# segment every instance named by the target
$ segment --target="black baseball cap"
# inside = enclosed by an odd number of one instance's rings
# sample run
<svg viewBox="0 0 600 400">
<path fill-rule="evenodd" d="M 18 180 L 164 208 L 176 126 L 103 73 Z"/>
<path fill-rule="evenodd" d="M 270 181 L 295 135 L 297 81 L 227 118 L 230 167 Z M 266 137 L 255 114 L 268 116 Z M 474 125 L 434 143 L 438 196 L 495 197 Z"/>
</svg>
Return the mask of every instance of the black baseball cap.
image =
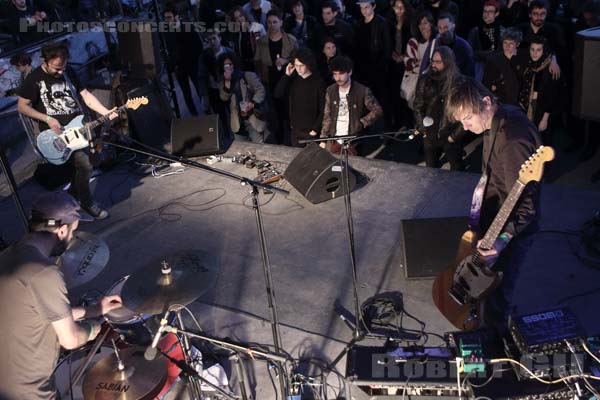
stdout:
<svg viewBox="0 0 600 400">
<path fill-rule="evenodd" d="M 35 222 L 46 222 L 48 226 L 59 226 L 72 223 L 78 220 L 83 221 L 91 221 L 95 220 L 92 216 L 81 210 L 79 203 L 73 197 L 66 193 L 61 191 L 55 192 L 47 192 L 40 195 L 33 201 L 31 212 L 31 220 Z"/>
</svg>

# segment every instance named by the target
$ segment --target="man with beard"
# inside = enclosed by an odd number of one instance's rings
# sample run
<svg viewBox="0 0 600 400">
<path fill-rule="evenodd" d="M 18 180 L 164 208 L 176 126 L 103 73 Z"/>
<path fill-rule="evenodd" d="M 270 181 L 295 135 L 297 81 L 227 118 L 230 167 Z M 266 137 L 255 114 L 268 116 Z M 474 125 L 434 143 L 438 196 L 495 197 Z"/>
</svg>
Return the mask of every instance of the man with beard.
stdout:
<svg viewBox="0 0 600 400">
<path fill-rule="evenodd" d="M 353 67 L 352 61 L 347 56 L 338 56 L 331 61 L 330 66 L 335 82 L 326 89 L 326 93 L 322 127 L 320 137 L 322 138 L 351 135 L 360 135 L 380 117 L 383 113 L 382 109 L 369 88 L 351 79 Z M 329 146 L 332 153 L 340 153 L 341 145 L 336 141 L 332 141 Z M 356 151 L 352 146 L 349 153 L 356 155 Z M 320 146 L 325 149 L 326 144 L 322 142 Z"/>
<path fill-rule="evenodd" d="M 446 117 L 445 110 L 449 89 L 459 73 L 454 58 L 452 50 L 445 46 L 440 46 L 434 51 L 429 70 L 419 78 L 415 94 L 414 105 L 416 129 L 424 135 L 424 146 L 426 165 L 433 168 L 438 167 L 440 155 L 444 152 L 451 166 L 451 170 L 458 171 L 464 170 L 462 155 L 463 151 L 462 140 L 464 131 L 458 122 L 451 121 Z M 424 120 L 427 116 L 434 120 L 430 127 L 424 127 Z"/>
<path fill-rule="evenodd" d="M 550 72 L 555 80 L 559 78 L 561 74 L 561 69 L 568 65 L 567 58 L 566 41 L 562 30 L 559 25 L 546 21 L 549 8 L 547 3 L 543 0 L 533 0 L 529 5 L 529 22 L 523 23 L 515 26 L 523 32 L 523 39 L 519 48 L 525 49 L 529 49 L 532 38 L 537 35 L 542 36 L 546 38 L 548 47 L 547 51 L 554 54 L 551 59 Z"/>
<path fill-rule="evenodd" d="M 69 350 L 75 349 L 94 339 L 100 333 L 100 323 L 93 320 L 83 322 L 84 319 L 95 318 L 121 306 L 121 298 L 115 295 L 103 297 L 98 304 L 87 308 L 71 306 L 62 272 L 55 263 L 55 258 L 63 253 L 77 228 L 80 220 L 87 221 L 92 220 L 91 216 L 81 212 L 77 201 L 64 192 L 49 192 L 41 195 L 33 203 L 29 224 L 29 232 L 19 241 L 0 253 L 0 301 L 3 305 L 0 309 L 0 343 L 0 399 L 56 399 L 57 395 L 52 374 L 58 360 L 60 347 Z"/>
<path fill-rule="evenodd" d="M 440 44 L 449 47 L 454 52 L 456 64 L 463 75 L 474 77 L 475 72 L 474 67 L 474 57 L 473 50 L 468 42 L 464 39 L 455 34 L 456 22 L 455 17 L 449 13 L 444 13 L 439 16 L 437 24 Z"/>
<path fill-rule="evenodd" d="M 43 46 L 41 50 L 42 62 L 41 66 L 32 71 L 24 81 L 18 92 L 18 111 L 28 117 L 39 121 L 39 128 L 40 132 L 51 128 L 58 135 L 62 134 L 61 128 L 83 112 L 78 101 L 77 94 L 79 94 L 87 107 L 101 115 L 106 115 L 110 113 L 94 95 L 86 89 L 80 89 L 80 85 L 75 72 L 67 67 L 69 55 L 67 46 L 62 43 L 51 43 Z M 74 167 L 75 171 L 69 191 L 80 203 L 82 208 L 96 219 L 100 220 L 108 217 L 108 212 L 100 208 L 94 201 L 90 187 L 89 182 L 93 168 L 85 149 L 72 152 L 68 162 Z M 117 114 L 112 112 L 110 119 L 117 118 Z"/>
<path fill-rule="evenodd" d="M 495 52 L 501 48 L 501 34 L 503 30 L 497 18 L 499 16 L 500 6 L 498 0 L 487 0 L 483 7 L 482 20 L 479 25 L 475 27 L 469 32 L 468 41 L 472 47 L 476 64 L 475 67 L 476 79 L 481 80 L 484 67 L 487 61 Z"/>
</svg>

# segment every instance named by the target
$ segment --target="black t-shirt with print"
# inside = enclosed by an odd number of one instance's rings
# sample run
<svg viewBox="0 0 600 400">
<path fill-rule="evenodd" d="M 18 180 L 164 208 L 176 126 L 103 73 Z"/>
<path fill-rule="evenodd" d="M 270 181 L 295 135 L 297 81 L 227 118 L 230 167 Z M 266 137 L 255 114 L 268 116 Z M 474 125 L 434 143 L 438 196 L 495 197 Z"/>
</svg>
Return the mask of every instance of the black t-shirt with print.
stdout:
<svg viewBox="0 0 600 400">
<path fill-rule="evenodd" d="M 71 68 L 67 68 L 66 72 L 77 93 L 73 93 L 66 81 L 64 76 L 55 77 L 46 73 L 40 66 L 31 72 L 19 89 L 18 95 L 26 99 L 31 100 L 32 107 L 37 111 L 57 119 L 62 126 L 67 125 L 73 118 L 82 113 L 75 98 L 82 89 L 76 74 Z M 44 121 L 40 121 L 40 132 L 49 128 Z"/>
</svg>

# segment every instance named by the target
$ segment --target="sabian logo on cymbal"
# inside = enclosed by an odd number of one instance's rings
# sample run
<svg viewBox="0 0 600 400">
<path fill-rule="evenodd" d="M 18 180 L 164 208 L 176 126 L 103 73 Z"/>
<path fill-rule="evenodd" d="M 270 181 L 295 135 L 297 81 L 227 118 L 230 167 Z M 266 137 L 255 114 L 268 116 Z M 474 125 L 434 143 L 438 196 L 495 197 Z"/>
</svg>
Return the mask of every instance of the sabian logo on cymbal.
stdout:
<svg viewBox="0 0 600 400">
<path fill-rule="evenodd" d="M 119 383 L 105 382 L 99 382 L 95 389 L 96 390 L 102 390 L 107 391 L 124 393 L 128 391 L 130 387 L 129 385 L 123 385 Z"/>
</svg>

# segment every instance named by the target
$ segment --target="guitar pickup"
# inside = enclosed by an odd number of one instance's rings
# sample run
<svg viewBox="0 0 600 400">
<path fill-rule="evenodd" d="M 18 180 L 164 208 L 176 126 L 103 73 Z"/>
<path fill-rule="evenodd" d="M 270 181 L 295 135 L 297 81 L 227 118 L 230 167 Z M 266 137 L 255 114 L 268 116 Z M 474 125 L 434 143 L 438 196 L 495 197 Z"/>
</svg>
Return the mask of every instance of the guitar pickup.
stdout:
<svg viewBox="0 0 600 400">
<path fill-rule="evenodd" d="M 53 147 L 59 152 L 64 152 L 67 147 L 63 140 L 60 138 L 55 138 L 53 141 Z"/>
</svg>

